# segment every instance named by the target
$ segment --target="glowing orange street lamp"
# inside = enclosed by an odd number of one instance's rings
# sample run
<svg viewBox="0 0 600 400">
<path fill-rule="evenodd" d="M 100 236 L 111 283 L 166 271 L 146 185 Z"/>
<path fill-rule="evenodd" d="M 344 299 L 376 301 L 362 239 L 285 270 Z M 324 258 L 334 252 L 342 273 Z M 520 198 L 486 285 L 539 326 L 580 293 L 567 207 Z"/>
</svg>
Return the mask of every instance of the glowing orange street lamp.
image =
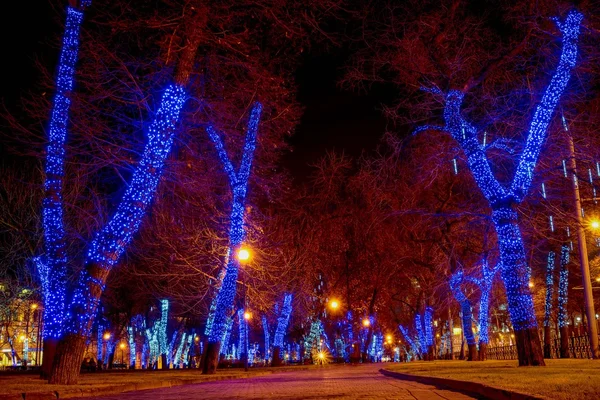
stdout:
<svg viewBox="0 0 600 400">
<path fill-rule="evenodd" d="M 600 227 L 600 221 L 596 220 L 592 220 L 590 224 L 591 228 L 594 229 L 599 229 Z"/>
<path fill-rule="evenodd" d="M 362 325 L 365 327 L 369 327 L 371 324 L 370 320 L 367 318 L 365 318 L 364 320 L 363 318 Z"/>
<path fill-rule="evenodd" d="M 329 307 L 333 310 L 337 310 L 340 306 L 340 303 L 336 300 L 331 300 L 329 303 Z"/>
<path fill-rule="evenodd" d="M 107 333 L 104 333 L 103 338 L 105 340 L 109 340 L 111 338 L 111 334 L 109 332 L 105 332 Z"/>
<path fill-rule="evenodd" d="M 252 318 L 252 314 L 250 312 L 246 311 L 245 313 L 244 311 L 244 319 L 247 321 L 251 319 Z"/>
<path fill-rule="evenodd" d="M 248 262 L 251 256 L 250 251 L 246 248 L 243 247 L 239 249 L 237 253 L 237 257 L 240 262 Z"/>
</svg>

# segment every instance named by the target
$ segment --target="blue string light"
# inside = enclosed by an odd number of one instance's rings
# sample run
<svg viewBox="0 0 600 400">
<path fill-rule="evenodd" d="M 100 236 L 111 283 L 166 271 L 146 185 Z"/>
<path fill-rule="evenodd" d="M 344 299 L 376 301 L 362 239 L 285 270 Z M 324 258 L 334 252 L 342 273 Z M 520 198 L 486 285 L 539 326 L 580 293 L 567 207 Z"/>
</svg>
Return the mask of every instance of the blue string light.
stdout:
<svg viewBox="0 0 600 400">
<path fill-rule="evenodd" d="M 225 333 L 222 341 L 222 345 L 220 350 L 220 354 L 225 355 L 226 355 L 228 350 L 233 324 L 233 318 L 229 317 L 227 319 Z"/>
<path fill-rule="evenodd" d="M 546 288 L 545 305 L 544 324 L 545 328 L 550 326 L 550 322 L 552 310 L 553 291 L 554 285 L 554 279 L 553 277 L 555 265 L 555 254 L 552 250 L 548 254 L 546 273 Z"/>
<path fill-rule="evenodd" d="M 450 278 L 449 282 L 451 290 L 455 298 L 459 303 L 461 307 L 462 317 L 463 332 L 468 345 L 475 345 L 476 343 L 472 327 L 472 312 L 471 305 L 467 298 L 464 294 L 460 287 L 463 283 L 464 277 L 463 271 L 459 270 Z"/>
<path fill-rule="evenodd" d="M 106 226 L 96 234 L 87 253 L 86 268 L 81 274 L 71 304 L 71 313 L 73 320 L 68 328 L 70 332 L 86 335 L 90 322 L 99 302 L 99 296 L 92 296 L 90 290 L 92 286 L 100 287 L 100 294 L 104 289 L 105 281 L 111 269 L 117 262 L 139 228 L 146 211 L 154 196 L 161 176 L 165 160 L 171 149 L 174 135 L 181 111 L 186 99 L 186 92 L 182 86 L 172 83 L 165 90 L 153 122 L 147 132 L 148 140 L 141 158 L 129 184 L 115 213 Z"/>
<path fill-rule="evenodd" d="M 240 309 L 238 312 L 239 333 L 238 342 L 238 359 L 241 359 L 245 355 L 247 355 L 248 345 L 248 331 L 247 322 L 244 316 L 244 309 Z"/>
<path fill-rule="evenodd" d="M 206 130 L 214 144 L 223 167 L 229 179 L 230 186 L 232 190 L 232 208 L 230 216 L 229 243 L 229 255 L 241 245 L 245 237 L 244 220 L 245 202 L 249 177 L 256 144 L 256 135 L 263 106 L 257 102 L 252 109 L 249 119 L 241 164 L 236 174 L 219 135 L 212 126 L 208 126 Z M 216 344 L 221 340 L 225 327 L 228 310 L 232 308 L 236 292 L 236 286 L 239 264 L 237 258 L 232 256 L 228 259 L 224 277 L 217 293 L 215 310 L 210 327 L 209 341 Z"/>
<path fill-rule="evenodd" d="M 398 327 L 400 331 L 411 348 L 415 354 L 419 354 L 420 352 L 420 348 L 416 340 L 409 333 L 407 328 L 401 325 L 398 326 Z"/>
<path fill-rule="evenodd" d="M 569 246 L 563 245 L 561 249 L 560 267 L 559 276 L 558 301 L 558 322 L 559 328 L 561 328 L 568 325 L 568 313 L 567 309 L 568 295 L 568 277 L 569 273 L 568 269 L 569 257 Z"/>
<path fill-rule="evenodd" d="M 264 356 L 265 360 L 268 360 L 269 358 L 270 340 L 270 336 L 268 323 L 266 318 L 263 314 L 262 318 L 262 322 L 264 334 Z"/>
<path fill-rule="evenodd" d="M 292 311 L 292 294 L 284 294 L 284 302 L 282 307 L 280 316 L 278 317 L 278 321 L 273 343 L 274 347 L 279 347 L 283 346 L 283 341 L 287 328 L 289 321 L 290 315 Z"/>
<path fill-rule="evenodd" d="M 50 119 L 45 171 L 45 197 L 43 201 L 43 222 L 45 246 L 45 258 L 36 264 L 42 267 L 40 274 L 44 296 L 44 311 L 43 338 L 58 338 L 62 335 L 65 313 L 67 280 L 66 279 L 66 266 L 67 262 L 64 224 L 63 215 L 63 203 L 62 192 L 64 173 L 65 146 L 71 101 L 69 95 L 73 88 L 75 67 L 78 56 L 80 27 L 83 20 L 83 12 L 70 7 L 67 10 L 66 21 L 58 67 L 56 82 L 56 90 Z"/>
<path fill-rule="evenodd" d="M 432 322 L 433 318 L 433 309 L 430 307 L 426 307 L 423 320 L 424 321 L 425 333 L 426 344 L 428 348 L 429 348 L 434 345 L 433 334 L 433 326 Z"/>
<path fill-rule="evenodd" d="M 450 90 L 447 95 L 444 113 L 445 127 L 429 126 L 418 128 L 416 132 L 428 129 L 449 132 L 462 148 L 469 167 L 478 186 L 492 208 L 492 217 L 497 233 L 502 264 L 501 270 L 508 300 L 508 307 L 514 329 L 518 331 L 537 327 L 533 303 L 528 285 L 530 276 L 517 217 L 514 207 L 522 201 L 528 192 L 541 149 L 547 135 L 547 130 L 552 116 L 560 98 L 566 87 L 577 59 L 577 44 L 583 15 L 579 12 L 570 11 L 564 22 L 555 21 L 561 32 L 563 46 L 558 66 L 535 111 L 530 126 L 525 145 L 513 178 L 507 188 L 496 180 L 484 149 L 479 144 L 477 138 L 477 129 L 462 117 L 460 110 L 465 94 L 458 90 Z"/>
<path fill-rule="evenodd" d="M 159 350 L 161 354 L 168 354 L 167 339 L 167 327 L 169 306 L 169 302 L 167 299 L 163 299 L 160 301 L 161 305 L 161 316 L 160 321 L 158 338 L 159 342 Z"/>
</svg>

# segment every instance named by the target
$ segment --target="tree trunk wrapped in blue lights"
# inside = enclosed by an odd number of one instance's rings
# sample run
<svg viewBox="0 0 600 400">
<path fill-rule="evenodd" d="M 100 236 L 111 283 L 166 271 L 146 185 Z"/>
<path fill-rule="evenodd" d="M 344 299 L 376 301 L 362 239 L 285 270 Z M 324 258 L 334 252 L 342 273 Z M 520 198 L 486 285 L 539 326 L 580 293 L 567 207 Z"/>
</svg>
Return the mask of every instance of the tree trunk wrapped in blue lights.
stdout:
<svg viewBox="0 0 600 400">
<path fill-rule="evenodd" d="M 463 332 L 468 346 L 468 361 L 478 361 L 477 347 L 472 325 L 472 310 L 471 303 L 460 288 L 464 280 L 464 275 L 462 270 L 458 270 L 451 278 L 449 282 L 453 294 L 455 298 L 459 303 L 461 307 Z"/>
<path fill-rule="evenodd" d="M 501 275 L 505 286 L 511 320 L 515 333 L 519 358 L 519 365 L 544 365 L 543 354 L 537 330 L 537 323 L 530 290 L 528 285 L 530 277 L 515 207 L 522 202 L 530 187 L 542 146 L 547 136 L 548 127 L 557 104 L 566 87 L 576 63 L 580 26 L 583 16 L 579 12 L 570 11 L 564 22 L 555 21 L 562 34 L 562 50 L 558 66 L 537 107 L 532 119 L 524 148 L 519 159 L 514 177 L 506 186 L 500 183 L 494 175 L 486 154 L 486 149 L 480 145 L 477 136 L 479 130 L 462 116 L 461 108 L 465 93 L 459 90 L 451 90 L 446 94 L 444 114 L 445 127 L 426 126 L 419 128 L 416 132 L 428 129 L 449 132 L 455 141 L 460 145 L 476 183 L 492 209 L 492 217 L 498 238 L 502 266 Z M 440 95 L 440 90 L 431 90 Z"/>
<path fill-rule="evenodd" d="M 563 245 L 561 251 L 558 293 L 558 323 L 560 334 L 560 358 L 570 358 L 569 343 L 569 329 L 568 320 L 569 320 L 567 307 L 568 299 L 568 280 L 569 272 L 568 267 L 570 258 L 569 253 L 569 248 L 567 245 Z"/>
<path fill-rule="evenodd" d="M 401 325 L 399 325 L 399 329 L 409 346 L 413 353 L 414 358 L 415 357 L 421 357 L 421 350 L 418 341 L 418 339 L 410 335 L 408 329 Z"/>
<path fill-rule="evenodd" d="M 266 363 L 270 362 L 269 361 L 270 345 L 270 336 L 268 322 L 266 318 L 263 314 L 262 319 L 262 323 L 264 334 L 264 358 Z"/>
<path fill-rule="evenodd" d="M 480 279 L 470 276 L 465 277 L 461 269 L 450 278 L 450 285 L 454 296 L 461 305 L 461 309 L 463 314 L 463 327 L 469 348 L 469 360 L 476 359 L 482 361 L 486 360 L 487 356 L 487 346 L 489 342 L 489 310 L 490 296 L 494 279 L 500 267 L 499 265 L 489 269 L 487 262 L 484 261 L 481 266 L 481 273 L 482 277 Z M 466 281 L 471 282 L 479 288 L 481 295 L 479 302 L 478 328 L 479 338 L 479 352 L 471 344 L 469 338 L 473 336 L 472 325 L 464 326 L 467 322 L 465 318 L 467 303 L 469 308 L 468 312 L 469 316 L 469 322 L 472 317 L 471 312 L 471 305 L 459 286 Z"/>
<path fill-rule="evenodd" d="M 252 109 L 248 123 L 242 159 L 238 172 L 236 172 L 226 151 L 220 136 L 210 124 L 206 130 L 214 144 L 228 178 L 232 193 L 232 209 L 230 214 L 229 247 L 225 272 L 217 293 L 214 310 L 209 317 L 208 323 L 209 339 L 204 360 L 203 373 L 210 374 L 214 373 L 217 367 L 221 341 L 226 327 L 227 318 L 233 306 L 237 287 L 237 281 L 239 262 L 235 254 L 242 244 L 245 237 L 244 219 L 245 215 L 245 203 L 252 162 L 256 145 L 256 136 L 262 110 L 261 103 L 256 102 Z"/>
<path fill-rule="evenodd" d="M 545 302 L 544 323 L 543 321 L 544 329 L 544 358 L 551 358 L 551 345 L 552 341 L 551 334 L 551 322 L 552 308 L 554 285 L 555 253 L 551 250 L 548 254 L 546 273 L 546 289 Z"/>
<path fill-rule="evenodd" d="M 61 335 L 48 382 L 55 384 L 73 384 L 77 382 L 79 372 L 85 349 L 85 339 L 89 337 L 94 316 L 108 276 L 112 268 L 118 261 L 140 226 L 143 218 L 153 198 L 162 174 L 164 163 L 170 152 L 175 132 L 187 95 L 185 90 L 201 38 L 201 30 L 207 19 L 199 10 L 195 10 L 185 48 L 181 53 L 176 69 L 174 82 L 166 87 L 153 120 L 147 131 L 148 141 L 130 182 L 116 211 L 105 227 L 96 234 L 88 250 L 84 267 L 77 280 L 68 310 L 65 303 L 61 311 L 56 311 L 56 316 L 69 315 L 68 320 L 62 321 Z M 64 148 L 58 152 L 49 152 L 48 158 L 58 157 L 63 164 L 65 153 Z M 56 235 L 57 223 L 43 226 L 48 235 Z M 40 275 L 48 277 L 49 281 L 61 275 L 54 275 L 54 268 L 47 266 L 47 273 Z M 52 178 L 50 174 L 46 179 L 46 187 Z M 59 72 L 64 69 L 59 64 Z M 52 288 L 51 283 L 45 287 Z"/>
<path fill-rule="evenodd" d="M 66 270 L 67 260 L 63 211 L 63 201 L 62 194 L 65 159 L 65 146 L 71 101 L 69 97 L 74 85 L 75 66 L 78 58 L 79 48 L 79 35 L 85 6 L 90 5 L 87 0 L 78 8 L 68 7 L 56 79 L 56 90 L 50 118 L 45 171 L 43 210 L 44 242 L 45 257 L 35 259 L 41 282 L 44 305 L 43 324 L 44 350 L 44 364 L 42 368 L 42 376 L 49 375 L 52 362 L 58 341 L 62 336 L 65 316 L 67 281 Z"/>
<path fill-rule="evenodd" d="M 284 294 L 284 300 L 280 315 L 277 320 L 277 325 L 274 337 L 273 345 L 272 366 L 279 366 L 282 360 L 281 357 L 281 349 L 283 345 L 283 342 L 288 325 L 290 316 L 292 311 L 292 294 Z"/>
</svg>

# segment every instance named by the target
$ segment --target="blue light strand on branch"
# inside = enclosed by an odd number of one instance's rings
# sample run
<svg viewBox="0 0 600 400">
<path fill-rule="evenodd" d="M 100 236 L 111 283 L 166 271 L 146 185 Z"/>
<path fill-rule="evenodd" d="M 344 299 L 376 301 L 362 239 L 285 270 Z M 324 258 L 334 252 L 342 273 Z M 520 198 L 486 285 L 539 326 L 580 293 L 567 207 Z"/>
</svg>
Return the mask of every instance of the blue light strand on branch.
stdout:
<svg viewBox="0 0 600 400">
<path fill-rule="evenodd" d="M 544 326 L 549 328 L 551 320 L 552 307 L 554 284 L 555 253 L 551 250 L 548 254 L 546 273 L 546 290 L 545 303 Z"/>
<path fill-rule="evenodd" d="M 526 172 L 534 169 L 537 163 L 542 146 L 547 136 L 547 132 L 552 116 L 560 98 L 566 87 L 571 75 L 571 70 L 575 67 L 578 49 L 578 40 L 580 32 L 580 25 L 583 18 L 582 14 L 572 10 L 567 16 L 564 23 L 554 19 L 561 32 L 563 45 L 559 64 L 533 116 L 524 150 L 523 150 L 510 190 L 517 202 L 522 201 L 526 194 L 531 183 L 531 179 Z"/>
<path fill-rule="evenodd" d="M 283 341 L 287 328 L 289 321 L 290 315 L 292 311 L 292 294 L 285 294 L 280 316 L 278 318 L 277 327 L 275 332 L 274 341 L 273 343 L 274 347 L 280 347 L 283 345 Z"/>
<path fill-rule="evenodd" d="M 114 215 L 103 229 L 97 233 L 87 253 L 86 268 L 80 275 L 71 304 L 71 315 L 73 319 L 69 325 L 69 332 L 86 335 L 110 270 L 117 262 L 139 228 L 147 209 L 155 195 L 162 173 L 165 161 L 170 152 L 175 132 L 186 97 L 186 92 L 182 86 L 172 83 L 165 90 L 154 119 L 147 132 L 148 140 L 141 158 Z M 99 288 L 93 295 L 91 289 L 93 287 Z"/>
<path fill-rule="evenodd" d="M 244 221 L 245 203 L 249 177 L 256 144 L 256 136 L 262 110 L 262 103 L 256 102 L 253 107 L 248 123 L 242 159 L 238 172 L 234 173 L 233 167 L 219 136 L 212 126 L 207 126 L 207 131 L 217 150 L 218 155 L 228 176 L 232 192 L 232 208 L 230 216 L 229 241 L 230 254 L 241 245 L 245 237 Z M 232 309 L 236 291 L 237 279 L 239 263 L 236 257 L 229 257 L 222 284 L 218 289 L 215 311 L 212 320 L 209 342 L 217 343 L 221 340 L 225 327 L 227 312 Z"/>
<path fill-rule="evenodd" d="M 558 321 L 559 329 L 568 325 L 568 312 L 567 308 L 568 298 L 568 277 L 569 273 L 568 269 L 569 257 L 569 246 L 563 245 L 561 249 L 558 295 Z"/>
<path fill-rule="evenodd" d="M 69 97 L 73 88 L 75 68 L 79 50 L 79 36 L 81 24 L 83 20 L 83 12 L 70 7 L 67 10 L 66 21 L 56 79 L 56 92 L 53 103 L 49 126 L 49 135 L 46 156 L 43 210 L 42 214 L 43 222 L 45 257 L 38 265 L 47 269 L 40 272 L 42 287 L 46 287 L 44 298 L 44 311 L 43 338 L 61 338 L 65 316 L 66 294 L 66 267 L 67 261 L 63 212 L 63 203 L 62 192 L 64 172 L 65 146 L 71 101 Z"/>
</svg>

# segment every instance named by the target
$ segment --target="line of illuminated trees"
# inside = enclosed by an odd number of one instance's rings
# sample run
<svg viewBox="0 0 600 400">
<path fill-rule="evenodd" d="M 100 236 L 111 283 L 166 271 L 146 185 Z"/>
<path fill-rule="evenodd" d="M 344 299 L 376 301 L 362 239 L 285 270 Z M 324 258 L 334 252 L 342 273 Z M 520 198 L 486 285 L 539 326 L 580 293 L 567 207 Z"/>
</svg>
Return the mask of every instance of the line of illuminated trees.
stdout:
<svg viewBox="0 0 600 400">
<path fill-rule="evenodd" d="M 56 92 L 52 102 L 46 150 L 43 213 L 44 253 L 34 260 L 40 277 L 44 309 L 44 373 L 51 383 L 71 384 L 77 382 L 86 340 L 92 333 L 93 324 L 110 275 L 141 227 L 151 203 L 164 201 L 156 198 L 159 185 L 169 177 L 164 165 L 177 143 L 179 131 L 192 130 L 207 137 L 212 149 L 203 149 L 198 154 L 216 153 L 220 167 L 206 166 L 225 181 L 221 206 L 229 211 L 225 225 L 229 226 L 225 249 L 211 278 L 215 282 L 207 318 L 202 365 L 204 373 L 215 373 L 223 344 L 229 341 L 238 294 L 240 263 L 236 256 L 247 237 L 249 179 L 262 137 L 268 137 L 279 129 L 275 105 L 282 93 L 263 93 L 256 87 L 254 93 L 241 93 L 233 112 L 227 99 L 213 107 L 202 96 L 205 83 L 196 81 L 195 70 L 200 51 L 210 52 L 204 45 L 213 10 L 195 5 L 186 10 L 181 46 L 174 56 L 168 53 L 168 74 L 161 75 L 161 94 L 150 112 L 141 113 L 145 144 L 140 156 L 128 158 L 136 167 L 122 180 L 126 189 L 112 199 L 113 210 L 92 235 L 84 257 L 74 258 L 68 250 L 64 188 L 69 177 L 65 160 L 69 158 L 69 142 L 75 127 L 72 107 L 80 48 L 88 36 L 81 34 L 81 25 L 90 1 L 73 1 L 68 9 L 56 80 Z M 484 202 L 472 210 L 473 214 L 491 210 L 491 219 L 497 241 L 498 260 L 493 266 L 484 261 L 478 276 L 466 276 L 460 268 L 454 268 L 448 276 L 452 293 L 461 306 L 465 334 L 471 355 L 476 344 L 471 330 L 470 303 L 460 287 L 468 281 L 480 289 L 479 350 L 485 355 L 488 315 L 493 278 L 498 270 L 506 289 L 506 299 L 519 353 L 519 365 L 543 365 L 543 354 L 530 286 L 531 268 L 526 256 L 518 214 L 534 181 L 551 123 L 576 65 L 582 14 L 572 10 L 557 24 L 561 37 L 562 49 L 552 77 L 540 94 L 526 131 L 514 171 L 503 177 L 508 184 L 503 184 L 496 176 L 489 150 L 508 147 L 503 141 L 480 143 L 481 131 L 465 117 L 465 97 L 473 86 L 440 89 L 433 85 L 424 89 L 442 105 L 443 126 L 427 125 L 416 129 L 423 134 L 448 134 L 459 147 L 458 156 L 464 159 Z M 346 188 L 335 187 L 323 175 L 314 182 L 320 196 L 304 196 L 312 202 L 293 217 L 306 222 L 293 239 L 298 255 L 288 263 L 296 267 L 310 264 L 328 251 L 337 254 L 329 261 L 340 267 L 328 280 L 335 283 L 331 289 L 346 294 L 347 308 L 357 302 L 358 287 L 368 281 L 368 299 L 355 309 L 369 320 L 361 341 L 363 354 L 382 345 L 382 330 L 375 323 L 378 308 L 389 307 L 392 314 L 407 312 L 390 305 L 400 293 L 420 292 L 424 281 L 407 275 L 399 266 L 406 261 L 389 258 L 402 233 L 403 227 L 387 229 L 394 215 L 417 219 L 423 216 L 397 205 L 391 198 L 368 196 L 380 190 L 383 177 L 377 172 L 397 172 L 397 165 L 382 167 L 372 160 L 370 176 L 359 176 L 352 188 L 369 195 L 351 199 L 357 202 L 326 206 L 327 202 Z M 133 338 L 136 331 L 145 336 L 148 358 L 162 357 L 162 365 L 170 365 L 192 347 L 196 334 L 177 330 L 169 343 L 166 333 L 166 311 L 163 306 L 161 317 L 149 328 L 144 320 L 136 317 L 130 325 Z M 413 308 L 415 337 L 403 328 L 406 337 L 421 354 L 429 354 L 434 343 L 432 325 L 434 311 L 422 297 Z M 274 359 L 279 359 L 291 311 L 291 298 L 286 296 L 274 335 Z M 320 165 L 320 172 L 334 166 L 333 174 L 353 170 L 352 162 L 334 156 Z M 238 322 L 240 328 L 238 350 L 247 357 L 249 352 L 243 307 L 238 307 L 242 312 Z M 329 330 L 318 320 L 313 320 L 308 338 L 313 342 Z M 200 123 L 185 123 L 185 117 L 202 111 L 206 115 Z M 385 289 L 398 274 L 405 278 L 395 292 Z M 73 286 L 69 284 L 68 269 L 74 264 L 79 264 Z M 307 293 L 313 289 L 311 279 L 295 284 Z M 347 210 L 353 208 L 380 211 L 359 216 Z M 411 230 L 413 244 L 419 242 L 419 231 Z M 423 270 L 435 264 L 424 255 Z M 311 207 L 326 209 L 327 213 L 311 214 Z M 399 156 L 392 151 L 387 160 L 394 164 Z M 210 56 L 221 62 L 222 54 L 217 50 Z M 307 256 L 306 251 L 316 242 L 320 246 Z M 265 138 L 262 145 L 275 143 L 279 141 Z M 244 73 L 253 76 L 257 67 L 253 67 Z M 263 148 L 259 161 L 268 159 Z M 88 111 L 82 106 L 75 112 L 84 114 Z M 253 168 L 266 168 L 255 162 Z M 311 307 L 299 307 L 301 313 Z M 375 230 L 379 236 L 372 240 Z"/>
</svg>

